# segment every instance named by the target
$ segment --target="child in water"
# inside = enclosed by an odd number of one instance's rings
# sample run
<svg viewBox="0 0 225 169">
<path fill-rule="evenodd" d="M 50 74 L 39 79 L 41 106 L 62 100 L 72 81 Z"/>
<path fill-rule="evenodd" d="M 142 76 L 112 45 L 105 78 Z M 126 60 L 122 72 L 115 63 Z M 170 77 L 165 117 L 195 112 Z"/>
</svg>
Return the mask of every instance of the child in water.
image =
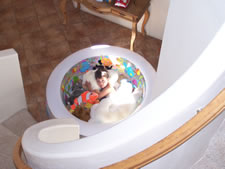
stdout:
<svg viewBox="0 0 225 169">
<path fill-rule="evenodd" d="M 99 87 L 100 87 L 100 91 L 92 90 L 91 85 L 91 83 L 86 81 L 85 86 L 87 89 L 87 90 L 95 92 L 99 95 L 98 96 L 99 101 L 100 101 L 105 98 L 112 92 L 114 91 L 114 89 L 109 82 L 109 76 L 108 72 L 104 67 L 100 67 L 95 73 L 95 78 Z"/>
</svg>

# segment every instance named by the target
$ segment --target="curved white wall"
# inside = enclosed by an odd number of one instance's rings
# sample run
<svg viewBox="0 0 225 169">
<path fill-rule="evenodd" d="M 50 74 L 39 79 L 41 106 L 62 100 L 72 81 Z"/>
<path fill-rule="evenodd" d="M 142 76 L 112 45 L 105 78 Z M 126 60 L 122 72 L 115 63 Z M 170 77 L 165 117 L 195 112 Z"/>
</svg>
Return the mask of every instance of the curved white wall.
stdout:
<svg viewBox="0 0 225 169">
<path fill-rule="evenodd" d="M 178 79 L 198 58 L 208 46 L 214 37 L 217 32 L 225 21 L 225 14 L 224 10 L 225 6 L 225 1 L 221 0 L 216 0 L 212 2 L 211 0 L 171 0 L 163 41 L 161 51 L 157 72 L 156 85 L 153 95 L 156 97 L 164 91 Z M 213 55 L 217 53 L 216 49 Z M 211 67 L 209 64 L 209 70 Z"/>
<path fill-rule="evenodd" d="M 151 36 L 162 40 L 163 38 L 165 26 L 167 18 L 169 5 L 170 4 L 170 0 L 152 0 L 151 2 L 151 6 L 149 9 L 150 13 L 150 17 L 148 22 L 146 25 L 146 30 L 147 34 Z M 140 31 L 140 28 L 139 29 Z"/>
</svg>

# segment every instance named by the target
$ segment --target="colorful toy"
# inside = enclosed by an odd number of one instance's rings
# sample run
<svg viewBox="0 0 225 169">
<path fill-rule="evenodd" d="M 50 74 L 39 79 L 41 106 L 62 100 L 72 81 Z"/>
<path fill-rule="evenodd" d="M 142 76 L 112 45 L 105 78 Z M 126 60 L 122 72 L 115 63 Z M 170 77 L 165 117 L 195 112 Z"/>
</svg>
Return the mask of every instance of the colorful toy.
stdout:
<svg viewBox="0 0 225 169">
<path fill-rule="evenodd" d="M 104 2 L 111 3 L 111 0 L 95 0 L 98 2 Z"/>
<path fill-rule="evenodd" d="M 125 62 L 123 63 L 125 67 L 125 71 L 129 76 L 131 79 L 135 74 L 133 70 L 132 67 L 128 67 L 128 64 Z"/>
<path fill-rule="evenodd" d="M 80 72 L 86 72 L 89 68 L 90 66 L 88 62 L 87 61 L 83 61 L 85 62 L 82 62 L 80 70 Z"/>
<path fill-rule="evenodd" d="M 82 83 L 80 79 L 78 79 L 78 81 L 72 86 L 71 90 L 67 96 L 66 94 L 67 98 L 67 100 L 65 97 L 65 103 L 68 105 L 73 105 L 74 101 L 74 99 L 78 97 L 83 93 L 86 91 L 82 86 Z"/>
<path fill-rule="evenodd" d="M 74 110 L 76 109 L 76 107 L 82 104 L 88 104 L 86 103 L 91 104 L 92 104 L 92 105 L 97 103 L 99 102 L 98 99 L 98 94 L 94 92 L 86 91 L 84 92 L 78 97 L 74 99 L 74 101 L 73 105 L 70 106 L 71 109 Z"/>
<path fill-rule="evenodd" d="M 107 57 L 101 57 L 101 63 L 106 67 L 107 66 L 108 67 L 112 67 L 112 65 L 113 65 L 111 60 Z"/>
<path fill-rule="evenodd" d="M 131 0 L 116 0 L 115 5 L 115 6 L 125 8 L 127 7 L 130 1 Z"/>
<path fill-rule="evenodd" d="M 101 67 L 104 67 L 109 70 L 112 69 L 112 64 L 111 60 L 107 58 L 103 58 L 103 59 L 98 60 L 98 64 L 96 64 L 93 68 L 93 70 L 95 70 Z"/>
<path fill-rule="evenodd" d="M 136 73 L 139 77 L 140 73 L 140 69 L 136 69 Z"/>
<path fill-rule="evenodd" d="M 136 79 L 135 79 L 131 81 L 133 82 L 132 83 L 135 88 L 137 87 L 138 83 Z"/>
</svg>

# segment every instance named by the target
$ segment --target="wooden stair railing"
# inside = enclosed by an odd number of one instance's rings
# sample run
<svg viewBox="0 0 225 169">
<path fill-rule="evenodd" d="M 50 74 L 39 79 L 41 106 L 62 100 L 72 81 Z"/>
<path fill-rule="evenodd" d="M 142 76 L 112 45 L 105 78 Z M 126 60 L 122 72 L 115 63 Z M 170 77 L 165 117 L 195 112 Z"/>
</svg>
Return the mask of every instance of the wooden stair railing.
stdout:
<svg viewBox="0 0 225 169">
<path fill-rule="evenodd" d="M 185 142 L 200 131 L 202 129 L 206 126 L 213 120 L 221 113 L 222 113 L 225 108 L 225 89 L 222 89 L 224 90 L 218 94 L 207 106 L 191 119 L 182 126 L 166 137 L 160 141 L 150 147 L 139 153 L 127 159 L 122 161 L 103 168 L 101 169 L 130 169 L 130 168 L 134 169 L 138 169 L 158 159 L 166 154 L 170 152 Z"/>
<path fill-rule="evenodd" d="M 209 104 L 190 120 L 182 126 L 172 133 L 160 141 L 150 147 L 139 153 L 127 159 L 113 164 L 102 168 L 103 169 L 138 169 L 156 160 L 170 152 L 188 140 L 209 124 L 212 121 L 225 110 L 225 89 L 223 89 Z M 17 143 L 14 149 L 13 159 L 15 164 L 18 169 L 32 169 L 24 163 L 21 158 L 21 150 L 22 152 L 21 143 L 21 137 Z"/>
<path fill-rule="evenodd" d="M 33 169 L 31 168 L 27 165 L 25 164 L 21 157 L 22 151 L 22 144 L 21 146 L 22 137 L 20 137 L 17 142 L 14 148 L 13 155 L 13 160 L 15 165 L 17 169 Z"/>
</svg>

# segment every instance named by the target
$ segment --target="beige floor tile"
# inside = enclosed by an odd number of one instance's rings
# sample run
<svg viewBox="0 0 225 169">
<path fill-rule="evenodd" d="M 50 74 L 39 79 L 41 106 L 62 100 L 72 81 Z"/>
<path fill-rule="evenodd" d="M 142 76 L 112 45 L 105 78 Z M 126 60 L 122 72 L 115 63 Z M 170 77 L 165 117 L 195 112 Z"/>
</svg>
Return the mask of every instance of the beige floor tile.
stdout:
<svg viewBox="0 0 225 169">
<path fill-rule="evenodd" d="M 14 165 L 13 161 L 11 157 L 7 157 L 3 155 L 0 154 L 0 159 L 1 169 L 16 169 L 16 167 Z"/>
<path fill-rule="evenodd" d="M 0 125 L 0 155 L 7 157 L 12 157 L 13 148 L 17 141 L 19 137 L 7 128 L 1 124 Z"/>
<path fill-rule="evenodd" d="M 36 123 L 36 122 L 29 112 L 25 109 L 22 110 L 18 112 L 8 119 L 3 122 L 2 125 L 11 131 L 18 136 L 22 136 L 25 130 L 32 125 Z"/>
</svg>

